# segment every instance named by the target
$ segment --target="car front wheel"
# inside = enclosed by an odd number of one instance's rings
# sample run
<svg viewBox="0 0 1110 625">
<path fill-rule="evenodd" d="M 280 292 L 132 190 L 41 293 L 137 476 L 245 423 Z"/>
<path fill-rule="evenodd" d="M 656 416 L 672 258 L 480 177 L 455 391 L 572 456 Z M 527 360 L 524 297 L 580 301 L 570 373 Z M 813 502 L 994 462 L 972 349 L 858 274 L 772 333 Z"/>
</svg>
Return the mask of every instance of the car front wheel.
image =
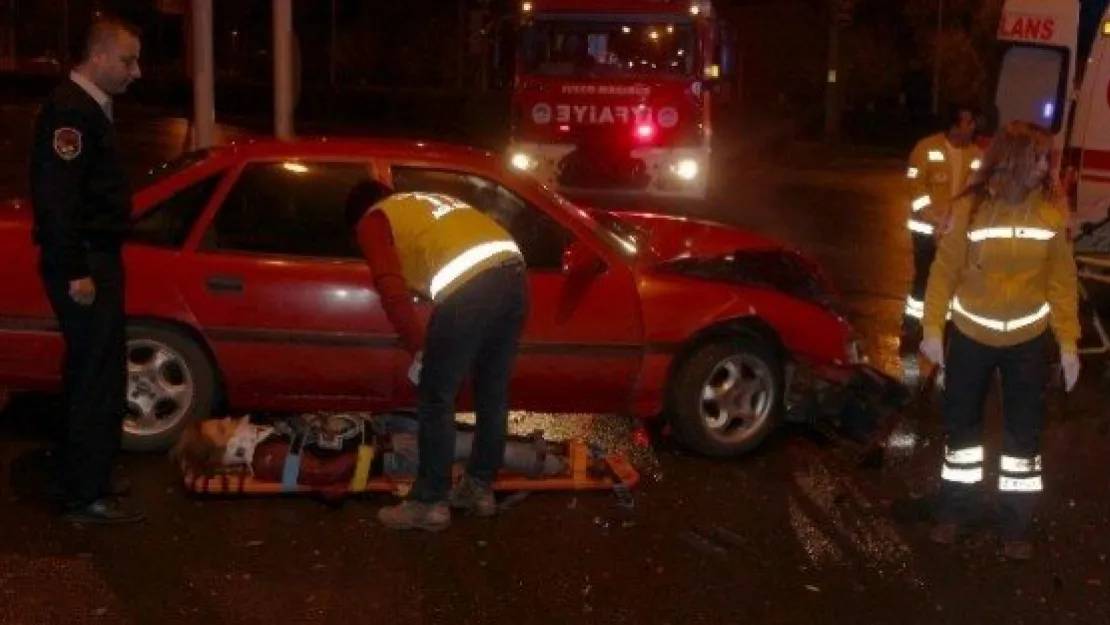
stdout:
<svg viewBox="0 0 1110 625">
<path fill-rule="evenodd" d="M 190 422 L 208 417 L 213 405 L 216 387 L 213 368 L 204 350 L 192 339 L 182 332 L 166 327 L 142 324 L 128 327 L 127 366 L 128 371 L 127 400 L 128 413 L 125 419 L 122 446 L 125 450 L 139 452 L 159 452 L 168 450 L 176 441 L 182 431 Z"/>
<path fill-rule="evenodd" d="M 776 427 L 780 419 L 784 390 L 784 376 L 782 360 L 774 348 L 756 336 L 738 336 L 702 346 L 680 365 L 672 390 L 671 423 L 676 436 L 683 445 L 692 451 L 709 456 L 722 457 L 737 456 L 755 449 Z"/>
</svg>

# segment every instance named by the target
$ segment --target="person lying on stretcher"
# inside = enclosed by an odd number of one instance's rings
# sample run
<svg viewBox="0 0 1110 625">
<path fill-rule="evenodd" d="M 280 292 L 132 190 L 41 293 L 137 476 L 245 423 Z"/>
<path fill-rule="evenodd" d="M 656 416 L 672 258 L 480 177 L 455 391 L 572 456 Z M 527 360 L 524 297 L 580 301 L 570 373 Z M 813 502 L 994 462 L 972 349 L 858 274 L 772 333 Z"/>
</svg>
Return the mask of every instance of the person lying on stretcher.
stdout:
<svg viewBox="0 0 1110 625">
<path fill-rule="evenodd" d="M 412 479 L 418 466 L 417 421 L 401 415 L 387 414 L 372 418 L 357 414 L 305 414 L 276 420 L 272 426 L 253 425 L 249 416 L 206 420 L 195 423 L 183 433 L 170 456 L 188 476 L 199 477 L 245 473 L 258 481 L 279 483 L 290 480 L 290 453 L 297 466 L 294 484 L 322 489 L 347 489 L 356 471 L 360 447 L 373 447 L 373 462 L 369 469 L 369 476 L 385 476 L 392 479 Z M 541 438 L 528 441 L 511 440 L 506 448 L 505 467 L 509 470 L 538 477 L 550 477 L 567 472 L 566 459 Z M 456 461 L 468 458 L 473 437 L 470 432 L 460 431 L 456 437 Z"/>
</svg>

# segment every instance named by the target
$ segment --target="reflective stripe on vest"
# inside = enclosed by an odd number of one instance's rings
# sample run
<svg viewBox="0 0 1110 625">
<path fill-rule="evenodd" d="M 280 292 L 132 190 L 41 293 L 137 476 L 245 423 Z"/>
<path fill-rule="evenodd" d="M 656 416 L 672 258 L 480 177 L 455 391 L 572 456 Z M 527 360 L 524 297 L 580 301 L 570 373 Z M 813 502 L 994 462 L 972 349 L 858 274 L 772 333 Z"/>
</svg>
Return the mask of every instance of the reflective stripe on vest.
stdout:
<svg viewBox="0 0 1110 625">
<path fill-rule="evenodd" d="M 916 299 L 911 296 L 907 296 L 904 312 L 904 315 L 918 319 L 922 319 L 924 315 L 924 302 Z"/>
<path fill-rule="evenodd" d="M 468 271 L 483 262 L 499 254 L 508 253 L 521 254 L 518 247 L 513 241 L 494 241 L 479 244 L 466 250 L 451 260 L 434 274 L 430 282 L 429 291 L 433 300 L 437 299 L 437 295 Z"/>
<path fill-rule="evenodd" d="M 970 169 L 973 171 L 978 171 L 981 167 L 981 160 L 977 158 L 973 159 L 970 165 Z"/>
<path fill-rule="evenodd" d="M 952 299 L 952 309 L 968 319 L 980 325 L 995 331 L 1004 332 L 1014 331 L 1031 325 L 1048 316 L 1051 309 L 1048 303 L 1043 304 L 1036 312 L 1010 320 L 1001 320 L 980 316 L 967 311 L 956 297 Z"/>
<path fill-rule="evenodd" d="M 925 222 L 913 219 L 909 219 L 907 223 L 908 229 L 913 232 L 926 235 L 932 235 L 934 232 L 934 228 L 932 225 Z"/>
<path fill-rule="evenodd" d="M 510 234 L 493 219 L 459 200 L 442 194 L 424 193 L 398 193 L 383 200 L 373 209 L 383 211 L 389 220 L 404 279 L 411 289 L 437 302 L 448 296 L 469 278 L 497 264 L 501 260 L 522 256 Z"/>
<path fill-rule="evenodd" d="M 919 169 L 915 167 L 909 167 L 907 171 L 907 178 L 912 179 L 918 178 L 919 174 Z"/>
<path fill-rule="evenodd" d="M 944 162 L 945 158 L 943 152 L 936 150 L 930 150 L 928 153 L 928 160 L 931 162 Z"/>
<path fill-rule="evenodd" d="M 990 239 L 1010 239 L 1015 238 L 1042 241 L 1046 241 L 1050 240 L 1055 236 L 1055 232 L 1050 230 L 1040 228 L 1012 227 L 987 227 L 968 231 L 967 235 L 970 241 L 975 242 L 979 242 Z"/>
<path fill-rule="evenodd" d="M 928 195 L 923 195 L 913 200 L 911 204 L 912 212 L 918 212 L 931 205 L 931 197 Z"/>
</svg>

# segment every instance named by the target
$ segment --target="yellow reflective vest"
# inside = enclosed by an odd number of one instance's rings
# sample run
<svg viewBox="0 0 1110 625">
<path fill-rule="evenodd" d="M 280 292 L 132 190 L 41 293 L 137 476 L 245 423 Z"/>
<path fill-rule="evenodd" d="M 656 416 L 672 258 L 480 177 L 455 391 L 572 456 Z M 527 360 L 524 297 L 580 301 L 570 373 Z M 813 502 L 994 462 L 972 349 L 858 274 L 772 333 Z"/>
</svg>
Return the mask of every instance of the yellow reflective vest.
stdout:
<svg viewBox="0 0 1110 625">
<path fill-rule="evenodd" d="M 1063 351 L 1074 353 L 1079 335 L 1077 269 L 1067 231 L 1067 208 L 1037 190 L 1021 205 L 1010 205 L 980 196 L 961 199 L 955 206 L 952 231 L 941 239 L 937 255 L 931 270 L 926 293 L 923 326 L 924 338 L 941 338 L 947 316 L 963 334 L 983 344 L 999 347 L 1015 345 L 1036 337 L 1050 325 Z M 972 206 L 981 203 L 971 220 Z"/>
<path fill-rule="evenodd" d="M 410 288 L 436 302 L 447 298 L 470 279 L 485 270 L 521 256 L 520 251 L 509 233 L 491 218 L 458 199 L 446 195 L 425 193 L 397 193 L 376 204 L 371 210 L 381 210 L 389 220 L 404 277 Z"/>
<path fill-rule="evenodd" d="M 944 133 L 938 133 L 924 138 L 916 144 L 910 156 L 907 172 L 909 187 L 909 213 L 908 228 L 916 234 L 935 235 L 938 224 L 943 224 L 948 218 L 951 199 L 965 189 L 971 176 L 982 166 L 982 150 L 973 143 L 964 148 L 957 148 L 949 143 Z"/>
</svg>

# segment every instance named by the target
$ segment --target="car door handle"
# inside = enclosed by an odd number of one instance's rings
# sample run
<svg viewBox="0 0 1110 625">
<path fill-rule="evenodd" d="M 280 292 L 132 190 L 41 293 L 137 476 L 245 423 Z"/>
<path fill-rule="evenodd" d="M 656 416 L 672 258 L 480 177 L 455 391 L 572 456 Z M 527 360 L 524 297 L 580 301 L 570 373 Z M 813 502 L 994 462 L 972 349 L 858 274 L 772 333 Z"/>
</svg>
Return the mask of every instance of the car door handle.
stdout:
<svg viewBox="0 0 1110 625">
<path fill-rule="evenodd" d="M 232 276 L 209 276 L 206 281 L 206 289 L 213 292 L 242 293 L 243 289 L 243 282 L 241 278 Z"/>
</svg>

